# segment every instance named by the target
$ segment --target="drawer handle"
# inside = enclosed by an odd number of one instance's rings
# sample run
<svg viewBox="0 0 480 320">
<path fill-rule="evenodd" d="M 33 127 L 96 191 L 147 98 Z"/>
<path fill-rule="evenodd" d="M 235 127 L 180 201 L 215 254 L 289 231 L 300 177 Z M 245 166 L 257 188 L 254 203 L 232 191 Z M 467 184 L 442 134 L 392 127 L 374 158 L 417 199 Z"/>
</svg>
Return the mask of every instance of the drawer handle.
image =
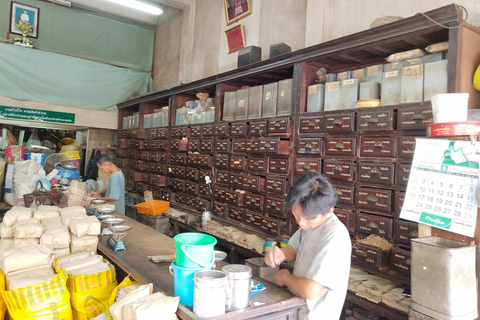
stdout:
<svg viewBox="0 0 480 320">
<path fill-rule="evenodd" d="M 250 221 L 255 222 L 255 219 L 252 215 L 249 219 Z"/>
<path fill-rule="evenodd" d="M 251 203 L 254 204 L 256 203 L 256 198 L 251 198 Z"/>
<path fill-rule="evenodd" d="M 309 121 L 307 124 L 308 127 L 314 127 L 315 125 L 316 124 L 312 121 Z"/>
<path fill-rule="evenodd" d="M 272 225 L 269 221 L 266 226 L 268 228 L 272 228 Z"/>
<path fill-rule="evenodd" d="M 272 207 L 277 207 L 277 203 L 274 201 L 272 201 L 271 204 Z"/>
<path fill-rule="evenodd" d="M 343 193 L 340 189 L 336 189 L 336 193 L 337 195 L 342 196 L 343 194 Z"/>
<path fill-rule="evenodd" d="M 369 201 L 376 202 L 378 201 L 377 197 L 373 196 L 374 195 L 370 195 L 368 196 L 367 196 L 366 200 Z"/>
<path fill-rule="evenodd" d="M 344 144 L 339 142 L 340 143 L 336 143 L 335 145 L 335 148 L 340 149 L 344 149 L 345 147 L 345 145 Z"/>
<path fill-rule="evenodd" d="M 305 145 L 305 150 L 311 150 L 312 148 L 312 144 L 308 143 Z"/>
<path fill-rule="evenodd" d="M 234 183 L 238 183 L 238 179 L 236 177 L 233 181 Z"/>
<path fill-rule="evenodd" d="M 272 185 L 273 187 L 277 187 L 280 185 L 276 182 L 273 182 Z"/>
<path fill-rule="evenodd" d="M 245 182 L 248 184 L 252 184 L 253 181 L 250 179 L 249 179 Z"/>
<path fill-rule="evenodd" d="M 271 147 L 271 143 L 267 143 L 269 142 L 265 143 L 265 147 L 267 147 L 267 148 Z"/>
<path fill-rule="evenodd" d="M 342 167 L 340 165 L 336 165 L 334 168 L 335 171 L 342 171 Z"/>
<path fill-rule="evenodd" d="M 374 222 L 373 221 L 371 222 L 366 226 L 373 229 L 378 229 L 379 226 Z"/>
<path fill-rule="evenodd" d="M 418 232 L 419 231 L 415 230 L 411 232 L 410 231 L 409 236 L 412 238 L 417 238 L 418 236 Z"/>
<path fill-rule="evenodd" d="M 333 124 L 336 125 L 341 125 L 343 122 L 341 120 L 337 119 L 333 121 Z"/>
<path fill-rule="evenodd" d="M 259 161 L 255 161 L 253 162 L 254 166 L 258 166 L 260 164 Z"/>
<path fill-rule="evenodd" d="M 406 260 L 405 263 L 405 264 L 410 265 L 411 265 L 411 259 L 410 258 Z"/>
<path fill-rule="evenodd" d="M 230 194 L 229 197 L 229 199 L 234 199 L 234 198 L 233 194 Z"/>
<path fill-rule="evenodd" d="M 254 129 L 259 131 L 261 129 L 260 126 L 255 126 Z"/>
<path fill-rule="evenodd" d="M 380 170 L 376 167 L 373 167 L 370 171 L 370 173 L 375 174 L 380 174 Z"/>
<path fill-rule="evenodd" d="M 274 127 L 278 127 L 277 128 L 281 126 L 279 122 L 276 122 L 274 125 Z"/>
<path fill-rule="evenodd" d="M 379 141 L 375 141 L 375 144 L 374 142 L 373 147 L 377 147 L 382 148 L 384 147 L 383 143 L 382 143 Z"/>
<path fill-rule="evenodd" d="M 368 254 L 364 251 L 359 250 L 355 250 L 355 254 L 359 256 L 366 257 L 367 255 Z"/>
<path fill-rule="evenodd" d="M 306 163 L 303 167 L 303 169 L 310 170 L 311 168 L 311 166 L 307 164 Z"/>
<path fill-rule="evenodd" d="M 427 117 L 423 114 L 415 114 L 412 116 L 412 120 L 425 120 L 426 118 Z"/>
<path fill-rule="evenodd" d="M 255 148 L 257 146 L 255 144 L 251 144 L 250 146 L 251 148 Z"/>
<path fill-rule="evenodd" d="M 370 123 L 378 123 L 379 121 L 379 119 L 375 117 L 374 117 L 367 119 L 367 122 Z"/>
</svg>

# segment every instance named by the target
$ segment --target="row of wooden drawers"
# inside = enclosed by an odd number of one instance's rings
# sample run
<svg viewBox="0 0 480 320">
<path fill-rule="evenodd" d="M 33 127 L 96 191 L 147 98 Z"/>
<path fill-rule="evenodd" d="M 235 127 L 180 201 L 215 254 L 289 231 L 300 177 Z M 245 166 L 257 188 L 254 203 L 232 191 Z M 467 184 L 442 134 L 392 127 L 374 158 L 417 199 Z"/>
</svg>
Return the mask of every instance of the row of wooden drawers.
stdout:
<svg viewBox="0 0 480 320">
<path fill-rule="evenodd" d="M 117 136 L 117 140 L 124 139 L 147 139 L 168 138 L 170 130 L 170 128 L 166 127 L 159 128 L 144 129 L 122 130 L 118 130 Z"/>
<path fill-rule="evenodd" d="M 201 211 L 210 211 L 211 209 L 211 205 L 210 201 L 203 198 L 192 195 L 180 193 L 176 193 L 175 196 L 175 202 L 178 203 L 186 205 L 194 209 Z"/>
<path fill-rule="evenodd" d="M 285 195 L 288 191 L 290 185 L 288 178 L 276 177 L 272 177 L 270 176 L 264 177 L 252 175 L 247 175 L 244 173 L 230 171 L 216 170 L 215 182 L 222 185 L 229 186 L 234 189 L 249 190 L 247 191 L 262 192 L 273 193 L 281 195 Z"/>
<path fill-rule="evenodd" d="M 411 256 L 411 252 L 407 250 L 396 247 L 394 247 L 390 250 L 381 250 L 380 248 L 360 243 L 354 242 L 351 256 L 352 264 L 382 270 L 389 269 L 408 277 L 410 276 Z"/>
</svg>

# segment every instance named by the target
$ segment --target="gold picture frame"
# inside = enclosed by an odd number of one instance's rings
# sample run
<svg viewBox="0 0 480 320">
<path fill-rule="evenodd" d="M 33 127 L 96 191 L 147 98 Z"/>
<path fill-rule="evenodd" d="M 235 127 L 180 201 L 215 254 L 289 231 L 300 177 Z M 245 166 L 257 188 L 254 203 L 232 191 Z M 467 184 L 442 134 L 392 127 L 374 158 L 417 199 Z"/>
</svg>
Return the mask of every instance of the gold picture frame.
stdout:
<svg viewBox="0 0 480 320">
<path fill-rule="evenodd" d="M 252 9 L 251 0 L 224 0 L 224 8 L 227 26 L 244 18 L 252 13 Z"/>
<path fill-rule="evenodd" d="M 225 38 L 227 51 L 229 54 L 237 51 L 245 47 L 245 39 L 244 35 L 243 26 L 240 24 L 230 29 L 225 31 Z"/>
</svg>

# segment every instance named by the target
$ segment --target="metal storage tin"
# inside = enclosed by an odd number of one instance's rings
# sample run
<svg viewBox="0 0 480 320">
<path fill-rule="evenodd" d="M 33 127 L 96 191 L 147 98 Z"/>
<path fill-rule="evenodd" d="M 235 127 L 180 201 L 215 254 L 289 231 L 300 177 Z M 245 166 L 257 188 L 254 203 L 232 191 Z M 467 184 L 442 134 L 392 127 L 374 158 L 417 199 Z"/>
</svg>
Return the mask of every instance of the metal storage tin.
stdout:
<svg viewBox="0 0 480 320">
<path fill-rule="evenodd" d="M 237 120 L 243 120 L 247 119 L 249 103 L 249 88 L 244 88 L 246 89 L 241 89 L 237 90 L 236 101 L 236 105 L 234 119 Z"/>
<path fill-rule="evenodd" d="M 261 115 L 263 117 L 272 117 L 276 116 L 277 103 L 278 83 L 279 82 L 277 82 L 273 83 L 267 84 L 263 86 L 263 101 Z"/>
<path fill-rule="evenodd" d="M 376 82 L 381 83 L 382 79 L 383 71 L 383 65 L 381 64 L 373 66 L 371 66 L 366 68 L 366 75 L 365 80 L 368 82 Z"/>
<path fill-rule="evenodd" d="M 341 84 L 340 80 L 335 82 L 327 82 L 325 86 L 325 96 L 324 109 L 325 111 L 336 110 L 340 109 L 340 103 L 342 95 L 341 88 Z"/>
<path fill-rule="evenodd" d="M 221 270 L 227 274 L 227 284 L 226 307 L 227 311 L 232 311 L 247 308 L 250 306 L 250 283 L 252 275 L 252 268 L 248 266 L 237 264 L 231 264 L 223 267 Z"/>
<path fill-rule="evenodd" d="M 292 114 L 292 107 L 293 103 L 292 98 L 293 94 L 292 91 L 293 79 L 287 79 L 278 82 L 278 96 L 277 103 L 276 116 L 284 116 Z"/>
<path fill-rule="evenodd" d="M 342 81 L 341 86 L 341 109 L 350 109 L 356 107 L 356 103 L 359 98 L 359 84 L 364 81 L 361 79 L 348 79 Z"/>
<path fill-rule="evenodd" d="M 249 98 L 248 119 L 254 119 L 261 118 L 262 105 L 263 99 L 263 86 L 257 86 L 249 88 Z"/>
<path fill-rule="evenodd" d="M 422 65 L 413 65 L 402 68 L 401 84 L 401 88 L 400 103 L 404 103 L 417 102 L 423 101 L 423 96 L 424 66 Z"/>
<path fill-rule="evenodd" d="M 360 89 L 359 98 L 360 100 L 367 99 L 380 99 L 381 86 L 380 83 L 374 82 L 362 82 L 364 83 L 360 83 Z"/>
<path fill-rule="evenodd" d="M 429 101 L 433 95 L 443 93 L 447 93 L 447 72 L 448 60 L 442 60 L 434 62 L 424 64 L 424 90 L 423 101 Z"/>
<path fill-rule="evenodd" d="M 222 120 L 226 121 L 230 121 L 234 120 L 235 116 L 236 102 L 237 91 L 228 91 L 224 93 L 223 118 Z"/>
<path fill-rule="evenodd" d="M 325 90 L 325 85 L 323 84 L 318 84 L 314 85 L 308 86 L 307 102 L 307 107 L 306 111 L 309 112 L 315 112 L 322 111 L 324 110 Z"/>
<path fill-rule="evenodd" d="M 383 76 L 381 88 L 381 106 L 388 105 L 394 105 L 400 103 L 401 70 L 393 70 L 389 71 L 383 72 Z"/>
</svg>

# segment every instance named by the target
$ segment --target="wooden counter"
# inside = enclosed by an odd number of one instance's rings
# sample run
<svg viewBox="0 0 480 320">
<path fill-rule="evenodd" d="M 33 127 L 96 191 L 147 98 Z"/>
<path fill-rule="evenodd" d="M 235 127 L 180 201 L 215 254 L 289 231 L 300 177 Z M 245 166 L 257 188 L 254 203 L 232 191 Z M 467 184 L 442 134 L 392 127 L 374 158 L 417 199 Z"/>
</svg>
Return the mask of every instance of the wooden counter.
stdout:
<svg viewBox="0 0 480 320">
<path fill-rule="evenodd" d="M 174 295 L 174 288 L 173 277 L 169 271 L 170 263 L 154 263 L 147 260 L 147 256 L 175 254 L 175 241 L 167 236 L 126 216 L 122 216 L 125 220 L 125 225 L 133 226 L 124 239 L 127 250 L 115 252 L 107 243 L 108 236 L 100 236 L 98 251 L 114 264 L 128 274 L 139 283 L 153 283 L 154 288 L 169 295 Z M 267 289 L 259 294 L 251 303 L 260 304 L 244 310 L 231 312 L 221 316 L 209 318 L 210 319 L 287 319 L 292 320 L 298 318 L 298 309 L 306 304 L 304 299 L 296 296 L 288 290 L 270 282 L 264 279 L 259 279 Z M 190 310 L 181 304 L 176 312 L 180 319 L 201 319 Z"/>
</svg>

